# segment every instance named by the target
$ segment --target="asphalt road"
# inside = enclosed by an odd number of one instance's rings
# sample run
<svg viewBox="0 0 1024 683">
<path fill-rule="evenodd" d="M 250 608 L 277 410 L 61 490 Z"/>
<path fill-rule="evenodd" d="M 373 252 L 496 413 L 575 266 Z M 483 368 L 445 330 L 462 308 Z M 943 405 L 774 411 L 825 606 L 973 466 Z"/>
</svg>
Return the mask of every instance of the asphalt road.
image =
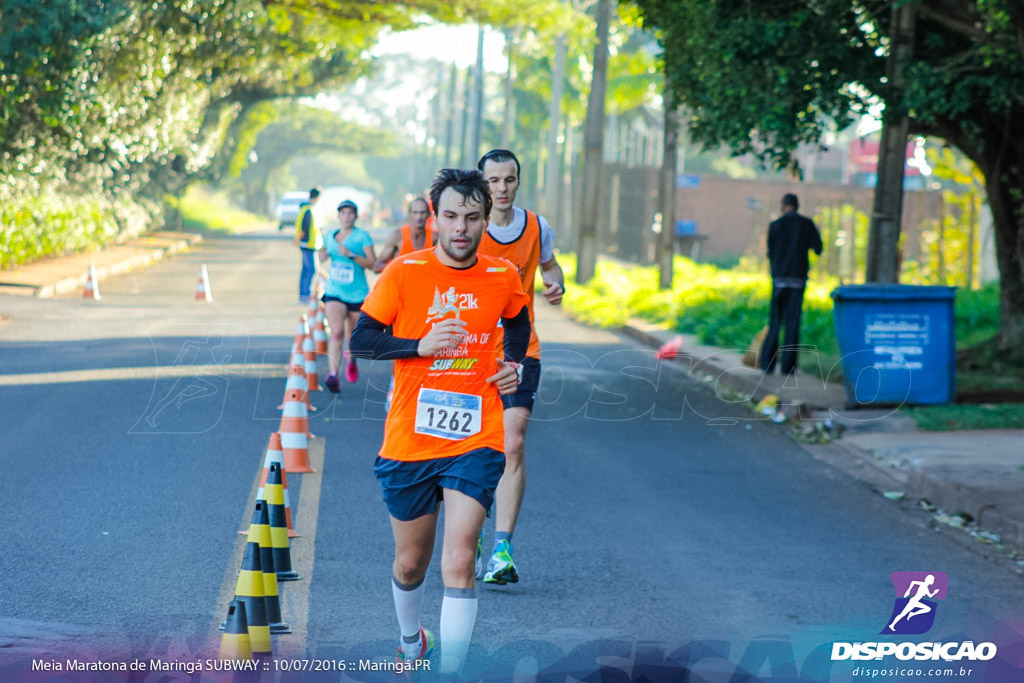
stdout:
<svg viewBox="0 0 1024 683">
<path fill-rule="evenodd" d="M 645 667 L 700 670 L 702 680 L 728 680 L 736 670 L 778 678 L 803 674 L 819 680 L 849 680 L 852 664 L 827 662 L 832 641 L 875 641 L 893 609 L 893 571 L 941 571 L 951 580 L 928 639 L 994 641 L 1020 639 L 1024 587 L 1010 571 L 950 541 L 867 486 L 813 458 L 787 436 L 785 428 L 751 419 L 750 412 L 624 338 L 575 325 L 539 301 L 545 372 L 528 440 L 529 488 L 514 544 L 522 581 L 506 587 L 483 586 L 467 677 L 524 680 L 539 671 L 550 680 L 581 678 L 601 664 L 629 680 Z M 288 240 L 270 231 L 216 240 L 150 269 L 101 282 L 103 300 L 0 298 L 0 416 L 0 495 L 5 503 L 0 592 L 0 680 L 39 655 L 189 660 L 214 651 L 240 557 L 241 541 L 268 436 L 277 426 L 287 353 L 300 307 L 295 304 L 298 257 Z M 316 474 L 294 476 L 288 481 L 299 533 L 291 553 L 303 580 L 281 585 L 285 614 L 296 633 L 275 638 L 277 653 L 306 662 L 390 659 L 398 636 L 389 583 L 392 548 L 388 520 L 371 468 L 383 427 L 387 366 L 365 364 L 358 383 L 313 397 Z M 437 631 L 442 585 L 438 569 L 429 573 L 423 623 Z M 214 302 L 193 299 L 200 264 L 209 268 Z M 303 680 L 371 679 L 369 675 L 331 671 L 294 676 Z"/>
</svg>

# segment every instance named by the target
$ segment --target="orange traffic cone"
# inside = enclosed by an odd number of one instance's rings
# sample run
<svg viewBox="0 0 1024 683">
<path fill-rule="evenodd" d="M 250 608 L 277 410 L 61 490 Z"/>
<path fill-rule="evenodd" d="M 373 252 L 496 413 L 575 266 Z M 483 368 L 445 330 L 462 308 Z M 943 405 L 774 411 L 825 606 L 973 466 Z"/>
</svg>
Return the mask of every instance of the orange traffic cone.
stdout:
<svg viewBox="0 0 1024 683">
<path fill-rule="evenodd" d="M 279 433 L 275 432 L 271 434 L 256 496 L 256 501 L 265 499 L 265 487 L 268 477 L 271 464 L 276 462 L 281 466 L 282 482 L 284 492 L 285 508 L 289 538 L 302 536 L 294 530 L 287 481 L 287 470 L 284 463 L 284 456 Z M 243 535 L 247 534 L 249 530 L 239 530 L 239 534 Z"/>
<path fill-rule="evenodd" d="M 316 357 L 315 344 L 311 335 L 308 335 L 303 342 L 302 350 L 304 358 L 304 364 L 307 375 L 308 387 L 308 392 L 320 391 L 318 380 L 318 370 Z"/>
<path fill-rule="evenodd" d="M 683 337 L 678 335 L 661 346 L 655 355 L 656 358 L 661 359 L 675 359 L 683 345 Z"/>
<path fill-rule="evenodd" d="M 317 410 L 311 403 L 309 398 L 307 377 L 304 367 L 304 358 L 301 363 L 297 364 L 293 363 L 289 368 L 288 378 L 286 382 L 285 395 L 291 390 L 296 390 L 304 392 L 306 397 L 306 406 L 308 411 Z M 283 411 L 284 405 L 283 403 L 276 408 Z"/>
<path fill-rule="evenodd" d="M 237 600 L 232 600 L 229 604 L 226 622 L 220 645 L 219 656 L 221 660 L 252 660 L 252 652 L 244 602 Z"/>
<path fill-rule="evenodd" d="M 259 542 L 251 540 L 252 534 L 247 541 L 241 569 L 236 583 L 235 600 L 244 603 L 248 627 L 248 631 L 253 657 L 271 656 L 271 643 Z"/>
<path fill-rule="evenodd" d="M 316 354 L 328 354 L 328 336 L 325 328 L 324 315 L 323 311 L 318 311 L 315 322 L 313 332 L 313 336 Z"/>
<path fill-rule="evenodd" d="M 301 352 L 303 341 L 308 334 L 310 329 L 305 314 L 300 316 L 300 317 L 295 330 L 293 342 L 290 353 L 293 354 L 297 352 Z"/>
<path fill-rule="evenodd" d="M 279 430 L 284 457 L 285 469 L 290 472 L 299 473 L 310 473 L 315 471 L 310 467 L 308 444 L 309 435 L 308 424 L 308 414 L 305 409 L 305 402 L 301 392 L 297 390 L 291 390 L 286 393 L 284 404 L 284 409 Z"/>
<path fill-rule="evenodd" d="M 274 462 L 271 466 L 268 481 L 265 488 L 265 499 L 268 506 L 271 537 L 274 563 L 278 580 L 285 581 L 297 580 L 301 578 L 297 573 L 292 570 L 290 551 L 290 542 L 288 537 L 284 507 L 283 485 L 280 465 Z"/>
<path fill-rule="evenodd" d="M 209 281 L 207 266 L 203 263 L 197 285 L 195 299 L 209 302 L 213 302 L 212 292 Z"/>
<path fill-rule="evenodd" d="M 95 265 L 91 264 L 89 268 L 83 296 L 83 298 L 89 298 L 100 301 L 101 297 L 98 286 L 98 280 L 96 272 Z"/>
<path fill-rule="evenodd" d="M 279 430 L 283 432 L 297 432 L 304 430 L 308 439 L 316 438 L 309 429 L 308 411 L 306 407 L 306 399 L 309 393 L 296 389 L 286 391 L 283 401 L 282 417 Z"/>
</svg>

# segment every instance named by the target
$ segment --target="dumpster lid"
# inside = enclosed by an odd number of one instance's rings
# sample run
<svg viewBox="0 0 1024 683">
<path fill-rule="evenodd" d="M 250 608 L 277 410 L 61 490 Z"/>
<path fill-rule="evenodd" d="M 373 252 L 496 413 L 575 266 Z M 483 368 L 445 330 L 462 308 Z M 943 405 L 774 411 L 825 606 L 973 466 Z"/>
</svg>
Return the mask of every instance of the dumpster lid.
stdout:
<svg viewBox="0 0 1024 683">
<path fill-rule="evenodd" d="M 894 301 L 917 300 L 951 300 L 955 298 L 956 287 L 944 286 L 904 285 L 894 284 L 866 284 L 862 285 L 842 285 L 834 289 L 830 295 L 834 300 L 883 300 Z"/>
</svg>

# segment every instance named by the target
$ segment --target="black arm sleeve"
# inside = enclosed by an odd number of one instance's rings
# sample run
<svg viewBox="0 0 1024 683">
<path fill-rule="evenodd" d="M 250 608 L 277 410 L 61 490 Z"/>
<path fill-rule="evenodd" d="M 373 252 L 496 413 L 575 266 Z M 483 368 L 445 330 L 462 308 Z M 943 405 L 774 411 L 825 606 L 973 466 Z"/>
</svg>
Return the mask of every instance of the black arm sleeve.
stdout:
<svg viewBox="0 0 1024 683">
<path fill-rule="evenodd" d="M 503 341 L 503 348 L 505 359 L 521 363 L 527 352 L 531 335 L 531 323 L 529 317 L 528 307 L 524 306 L 517 315 L 512 318 L 500 318 L 504 332 Z"/>
<path fill-rule="evenodd" d="M 350 339 L 350 351 L 356 357 L 374 360 L 391 360 L 418 357 L 418 348 L 419 340 L 395 337 L 389 332 L 384 324 L 363 312 L 360 317 Z"/>
</svg>

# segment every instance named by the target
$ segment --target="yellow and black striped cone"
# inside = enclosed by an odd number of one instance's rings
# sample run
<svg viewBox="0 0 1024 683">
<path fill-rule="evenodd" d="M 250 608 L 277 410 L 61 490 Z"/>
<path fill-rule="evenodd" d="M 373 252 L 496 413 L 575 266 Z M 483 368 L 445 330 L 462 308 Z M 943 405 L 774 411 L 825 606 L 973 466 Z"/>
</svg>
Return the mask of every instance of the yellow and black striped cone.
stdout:
<svg viewBox="0 0 1024 683">
<path fill-rule="evenodd" d="M 289 539 L 284 502 L 284 496 L 280 463 L 275 462 L 270 465 L 269 477 L 264 489 L 264 496 L 268 509 L 274 564 L 278 580 L 283 581 L 297 580 L 301 578 L 297 573 L 292 570 Z"/>
<path fill-rule="evenodd" d="M 250 660 L 253 655 L 250 642 L 244 602 L 237 600 L 232 600 L 229 604 L 226 622 L 220 645 L 219 656 L 221 660 Z"/>
<path fill-rule="evenodd" d="M 253 519 L 247 541 L 257 541 L 260 547 L 261 567 L 263 572 L 268 621 L 271 633 L 292 633 L 291 627 L 282 621 L 282 617 L 277 578 L 275 569 L 267 503 L 261 499 L 256 501 Z"/>
<path fill-rule="evenodd" d="M 261 565 L 259 545 L 257 541 L 247 540 L 242 566 L 236 585 L 235 599 L 244 603 L 245 607 L 251 648 L 254 657 L 271 656 L 272 651 L 264 588 L 264 579 Z"/>
</svg>

